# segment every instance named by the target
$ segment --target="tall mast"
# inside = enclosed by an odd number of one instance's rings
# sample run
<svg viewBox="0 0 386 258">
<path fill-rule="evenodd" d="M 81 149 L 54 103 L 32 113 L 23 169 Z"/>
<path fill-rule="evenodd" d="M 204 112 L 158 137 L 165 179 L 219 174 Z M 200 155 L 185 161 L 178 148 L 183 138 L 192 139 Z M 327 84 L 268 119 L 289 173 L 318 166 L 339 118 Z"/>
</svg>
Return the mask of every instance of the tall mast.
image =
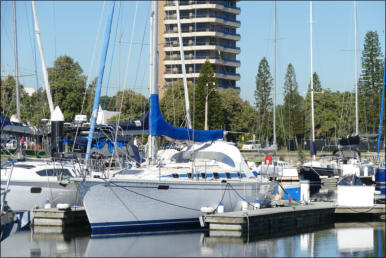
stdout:
<svg viewBox="0 0 386 258">
<path fill-rule="evenodd" d="M 355 58 L 354 63 L 355 69 L 354 67 L 355 79 L 355 114 L 356 120 L 355 129 L 356 135 L 359 135 L 359 125 L 358 106 L 358 76 L 357 57 L 357 17 L 356 0 L 354 0 L 354 60 Z"/>
<path fill-rule="evenodd" d="M 16 14 L 16 3 L 17 2 L 13 1 L 13 12 L 14 20 L 13 18 L 14 24 L 14 43 L 15 71 L 16 91 L 16 114 L 17 118 L 21 123 L 20 109 L 19 90 L 19 81 L 18 62 L 18 57 L 17 38 L 17 33 Z"/>
<path fill-rule="evenodd" d="M 42 65 L 42 70 L 45 84 L 45 88 L 51 115 L 54 111 L 54 107 L 53 104 L 52 99 L 49 82 L 48 79 L 48 75 L 45 60 L 41 41 L 40 36 L 40 31 L 37 17 L 36 10 L 35 1 L 32 1 L 32 8 L 34 17 L 35 27 L 35 31 L 40 53 Z"/>
<path fill-rule="evenodd" d="M 102 85 L 104 73 L 105 64 L 109 45 L 111 29 L 115 6 L 115 0 L 111 4 L 111 11 L 107 21 L 106 28 L 105 39 L 103 48 L 100 62 L 100 66 L 97 84 L 96 83 L 95 92 L 93 106 L 91 118 L 91 122 L 88 137 L 87 147 L 85 159 L 85 164 L 87 168 L 88 164 L 88 161 L 91 154 L 91 148 L 94 132 L 98 111 Z"/>
<path fill-rule="evenodd" d="M 276 146 L 276 39 L 276 0 L 274 2 L 274 43 L 274 90 L 273 106 L 273 145 Z"/>
<path fill-rule="evenodd" d="M 192 129 L 191 117 L 190 116 L 190 109 L 188 92 L 186 74 L 186 70 L 184 56 L 183 44 L 182 37 L 180 19 L 179 4 L 179 0 L 175 0 L 176 8 L 177 20 L 178 34 L 179 42 L 180 54 L 183 77 L 184 93 L 185 98 L 186 114 L 187 122 L 189 130 L 190 129 Z"/>
<path fill-rule="evenodd" d="M 158 1 L 152 1 L 152 10 L 150 20 L 150 53 L 149 57 L 150 65 L 149 81 L 150 85 L 150 93 L 151 97 L 154 95 L 158 95 L 158 56 L 157 52 L 158 40 Z M 157 147 L 156 140 L 156 136 L 151 134 L 151 132 L 149 129 L 149 146 L 148 159 L 148 163 L 155 164 L 156 160 Z M 149 109 L 151 113 L 152 111 L 151 106 L 157 104 L 150 100 L 150 105 Z M 152 126 L 152 122 L 149 118 L 149 128 L 153 127 Z M 148 116 L 151 117 L 151 114 Z"/>
<path fill-rule="evenodd" d="M 313 60 L 312 41 L 312 1 L 310 1 L 310 67 L 311 83 L 311 87 L 310 91 L 311 95 L 311 126 L 312 136 L 311 151 L 313 160 L 315 160 L 315 141 L 314 122 L 314 97 L 313 78 Z"/>
</svg>

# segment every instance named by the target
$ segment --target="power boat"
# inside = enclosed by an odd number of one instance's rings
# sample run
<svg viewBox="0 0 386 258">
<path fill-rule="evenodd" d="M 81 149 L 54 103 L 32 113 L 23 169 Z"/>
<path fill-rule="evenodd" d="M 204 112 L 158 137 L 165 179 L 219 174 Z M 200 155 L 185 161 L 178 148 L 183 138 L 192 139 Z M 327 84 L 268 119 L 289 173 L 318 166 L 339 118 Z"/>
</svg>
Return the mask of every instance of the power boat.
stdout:
<svg viewBox="0 0 386 258">
<path fill-rule="evenodd" d="M 347 175 L 353 174 L 360 178 L 364 183 L 368 184 L 372 184 L 375 180 L 375 172 L 373 163 L 361 158 L 359 150 L 352 149 L 338 148 L 337 150 L 333 151 L 332 155 L 327 155 L 321 156 L 320 160 L 313 160 L 304 164 L 300 169 L 300 176 L 304 179 L 310 180 L 312 182 L 320 183 L 322 178 L 331 178 L 333 177 L 338 178 Z"/>
</svg>

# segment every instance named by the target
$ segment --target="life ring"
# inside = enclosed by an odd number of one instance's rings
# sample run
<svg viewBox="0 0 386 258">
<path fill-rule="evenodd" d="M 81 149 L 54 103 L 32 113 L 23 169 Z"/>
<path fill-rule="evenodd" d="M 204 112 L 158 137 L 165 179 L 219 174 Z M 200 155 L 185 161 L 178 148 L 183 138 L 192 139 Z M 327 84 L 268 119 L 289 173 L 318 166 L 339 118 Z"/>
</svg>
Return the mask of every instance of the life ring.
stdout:
<svg viewBox="0 0 386 258">
<path fill-rule="evenodd" d="M 270 164 L 268 165 L 272 165 L 272 161 L 273 161 L 272 157 L 269 155 L 268 154 L 265 158 L 264 164 L 266 165 Z M 268 160 L 268 164 L 267 162 Z"/>
</svg>

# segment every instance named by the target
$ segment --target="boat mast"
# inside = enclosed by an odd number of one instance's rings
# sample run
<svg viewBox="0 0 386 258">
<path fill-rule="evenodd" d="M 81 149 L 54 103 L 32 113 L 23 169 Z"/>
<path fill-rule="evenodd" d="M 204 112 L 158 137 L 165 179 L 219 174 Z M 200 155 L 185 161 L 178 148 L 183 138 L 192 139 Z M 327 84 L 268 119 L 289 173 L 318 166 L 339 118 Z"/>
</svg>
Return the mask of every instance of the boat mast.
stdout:
<svg viewBox="0 0 386 258">
<path fill-rule="evenodd" d="M 355 85 L 355 112 L 356 120 L 355 129 L 356 135 L 359 135 L 359 125 L 358 106 L 358 76 L 357 57 L 357 17 L 356 0 L 354 0 L 354 55 L 355 63 L 354 61 Z"/>
<path fill-rule="evenodd" d="M 45 84 L 45 88 L 51 115 L 54 111 L 54 107 L 53 104 L 52 99 L 49 82 L 48 79 L 48 75 L 45 60 L 41 41 L 40 36 L 40 31 L 37 17 L 36 10 L 35 1 L 32 1 L 32 7 L 34 18 L 35 28 L 35 32 L 40 52 L 41 59 L 42 65 L 42 70 Z"/>
<path fill-rule="evenodd" d="M 103 48 L 101 57 L 99 74 L 98 79 L 96 86 L 93 105 L 93 109 L 92 111 L 90 128 L 88 137 L 87 148 L 85 159 L 85 164 L 87 169 L 89 159 L 91 152 L 91 148 L 94 131 L 96 122 L 99 105 L 100 98 L 104 72 L 106 58 L 108 50 L 109 43 L 113 17 L 114 13 L 115 1 L 111 2 L 111 12 L 109 17 L 107 21 L 106 28 L 105 40 Z"/>
<path fill-rule="evenodd" d="M 16 114 L 17 118 L 21 123 L 20 108 L 20 102 L 19 97 L 20 99 L 19 92 L 19 81 L 18 62 L 18 57 L 17 38 L 17 33 L 16 14 L 16 1 L 13 1 L 13 12 L 14 20 L 13 18 L 14 24 L 14 43 L 15 71 L 16 92 Z"/>
<path fill-rule="evenodd" d="M 150 96 L 158 95 L 158 54 L 157 50 L 158 42 L 158 1 L 152 1 L 152 11 L 150 19 L 150 53 L 149 57 L 150 67 L 149 79 L 150 87 Z M 149 146 L 148 159 L 148 163 L 154 165 L 156 161 L 157 146 L 156 141 L 156 136 L 151 134 L 151 130 L 149 130 Z M 151 106 L 155 104 L 151 100 L 149 109 L 151 113 L 152 111 Z M 149 128 L 153 127 L 152 126 L 152 122 L 150 118 L 149 121 Z M 149 114 L 149 118 L 151 117 L 151 114 Z"/>
<path fill-rule="evenodd" d="M 276 144 L 276 40 L 277 42 L 276 35 L 276 0 L 274 2 L 274 43 L 274 89 L 273 107 L 273 145 L 275 148 Z"/>
<path fill-rule="evenodd" d="M 311 83 L 311 87 L 310 91 L 311 95 L 311 129 L 312 133 L 311 152 L 313 160 L 315 160 L 316 159 L 315 154 L 315 141 L 314 122 L 314 97 L 313 78 L 313 61 L 312 42 L 312 1 L 310 1 L 310 65 Z"/>
<path fill-rule="evenodd" d="M 184 92 L 185 100 L 186 112 L 187 124 L 189 129 L 192 129 L 192 125 L 191 121 L 190 110 L 189 100 L 186 75 L 186 70 L 184 56 L 183 44 L 182 37 L 180 19 L 179 4 L 179 0 L 175 0 L 176 7 L 177 21 L 178 34 L 179 42 L 180 54 L 181 62 L 183 77 Z"/>
</svg>

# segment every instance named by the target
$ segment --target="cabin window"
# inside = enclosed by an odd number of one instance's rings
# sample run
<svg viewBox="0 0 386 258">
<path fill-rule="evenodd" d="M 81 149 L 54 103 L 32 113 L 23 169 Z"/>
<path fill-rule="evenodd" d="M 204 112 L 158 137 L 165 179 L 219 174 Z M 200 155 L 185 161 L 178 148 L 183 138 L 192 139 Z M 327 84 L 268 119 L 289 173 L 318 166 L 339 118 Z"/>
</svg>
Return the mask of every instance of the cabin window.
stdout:
<svg viewBox="0 0 386 258">
<path fill-rule="evenodd" d="M 215 179 L 219 179 L 219 175 L 216 171 L 214 174 L 213 172 L 213 175 Z"/>
<path fill-rule="evenodd" d="M 204 180 L 206 177 L 206 173 L 201 173 L 201 176 Z"/>
<path fill-rule="evenodd" d="M 226 174 L 226 178 L 229 179 L 231 178 L 231 174 L 228 172 L 224 173 Z"/>
<path fill-rule="evenodd" d="M 69 173 L 68 169 L 43 169 L 45 170 L 40 170 L 36 172 L 39 176 L 57 176 L 61 174 L 69 176 L 71 176 L 70 171 Z"/>
</svg>

